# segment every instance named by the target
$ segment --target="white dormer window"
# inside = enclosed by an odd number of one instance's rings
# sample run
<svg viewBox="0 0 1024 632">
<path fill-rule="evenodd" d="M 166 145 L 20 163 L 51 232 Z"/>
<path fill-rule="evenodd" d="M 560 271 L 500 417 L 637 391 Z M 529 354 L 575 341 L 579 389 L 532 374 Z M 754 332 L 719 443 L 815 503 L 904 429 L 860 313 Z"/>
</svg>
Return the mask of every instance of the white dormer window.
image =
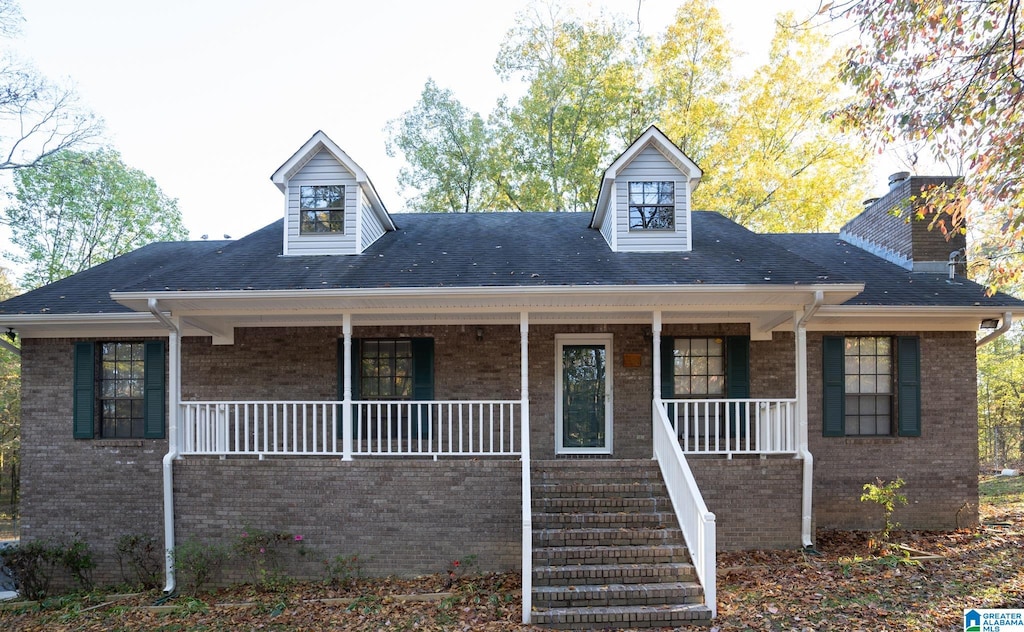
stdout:
<svg viewBox="0 0 1024 632">
<path fill-rule="evenodd" d="M 674 230 L 674 218 L 676 212 L 674 186 L 674 181 L 630 181 L 628 184 L 629 230 Z"/>
<path fill-rule="evenodd" d="M 300 187 L 300 234 L 327 233 L 344 233 L 345 199 L 345 185 L 312 185 Z"/>
<path fill-rule="evenodd" d="M 635 141 L 605 170 L 590 227 L 598 229 L 614 252 L 689 252 L 692 246 L 690 197 L 702 174 L 701 169 L 659 130 L 652 126 Z"/>
</svg>

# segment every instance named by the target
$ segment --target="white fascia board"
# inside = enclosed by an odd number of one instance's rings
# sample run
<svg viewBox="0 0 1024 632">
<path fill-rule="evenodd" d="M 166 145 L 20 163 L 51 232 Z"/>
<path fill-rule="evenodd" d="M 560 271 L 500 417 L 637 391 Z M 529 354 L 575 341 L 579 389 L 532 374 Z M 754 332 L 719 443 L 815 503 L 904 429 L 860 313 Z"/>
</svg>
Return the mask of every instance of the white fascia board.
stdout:
<svg viewBox="0 0 1024 632">
<path fill-rule="evenodd" d="M 157 335 L 163 337 L 167 336 L 167 330 L 149 311 L 142 312 L 103 314 L 22 314 L 0 315 L 0 327 L 14 329 L 23 338 L 41 338 L 99 336 L 115 336 L 124 337 Z"/>
<path fill-rule="evenodd" d="M 808 331 L 878 331 L 891 330 L 914 331 L 976 331 L 983 319 L 1002 319 L 1005 313 L 1013 313 L 1008 308 L 991 306 L 865 306 L 823 305 L 807 325 Z"/>
<path fill-rule="evenodd" d="M 595 208 L 590 225 L 590 227 L 600 229 L 601 225 L 607 220 L 608 213 L 607 209 L 612 207 L 608 203 L 608 197 L 612 194 L 614 187 L 615 177 L 607 170 L 602 178 L 601 185 Z"/>
<path fill-rule="evenodd" d="M 607 305 L 635 309 L 658 307 L 669 310 L 690 309 L 727 309 L 738 306 L 758 308 L 764 310 L 779 309 L 780 305 L 809 305 L 816 290 L 824 291 L 829 304 L 840 303 L 863 291 L 863 284 L 808 285 L 804 286 L 708 285 L 696 286 L 664 285 L 636 286 L 571 286 L 440 288 L 399 288 L 271 290 L 187 291 L 163 292 L 111 292 L 111 298 L 128 307 L 141 310 L 150 298 L 157 298 L 165 308 L 180 313 L 236 314 L 255 311 L 274 312 L 281 310 L 290 313 L 369 309 L 420 309 L 432 306 L 454 309 L 499 309 L 513 307 L 524 309 L 570 307 L 597 309 Z"/>
</svg>

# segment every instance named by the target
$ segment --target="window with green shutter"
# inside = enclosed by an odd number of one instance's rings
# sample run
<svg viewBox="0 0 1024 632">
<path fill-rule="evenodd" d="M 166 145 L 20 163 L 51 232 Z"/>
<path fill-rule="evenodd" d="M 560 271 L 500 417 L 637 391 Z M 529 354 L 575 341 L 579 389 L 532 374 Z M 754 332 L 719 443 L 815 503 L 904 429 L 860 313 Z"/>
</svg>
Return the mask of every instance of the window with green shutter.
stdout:
<svg viewBox="0 0 1024 632">
<path fill-rule="evenodd" d="M 76 343 L 74 353 L 74 374 L 73 437 L 78 438 L 142 438 L 159 439 L 165 436 L 166 417 L 165 344 L 159 341 L 113 341 Z"/>
<path fill-rule="evenodd" d="M 919 338 L 915 337 L 861 336 L 824 336 L 823 341 L 823 404 L 822 415 L 824 436 L 919 436 L 921 431 L 920 422 Z"/>
</svg>

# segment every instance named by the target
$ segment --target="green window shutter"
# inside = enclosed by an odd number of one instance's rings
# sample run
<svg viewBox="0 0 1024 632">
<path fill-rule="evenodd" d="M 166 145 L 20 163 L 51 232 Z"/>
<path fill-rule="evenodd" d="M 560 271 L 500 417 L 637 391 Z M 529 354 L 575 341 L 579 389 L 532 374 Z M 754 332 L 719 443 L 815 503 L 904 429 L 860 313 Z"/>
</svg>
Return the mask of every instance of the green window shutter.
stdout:
<svg viewBox="0 0 1024 632">
<path fill-rule="evenodd" d="M 92 439 L 95 435 L 95 398 L 96 394 L 95 375 L 95 344 L 91 342 L 75 342 L 74 353 L 73 403 L 73 437 L 77 439 Z"/>
<path fill-rule="evenodd" d="M 748 336 L 727 336 L 725 340 L 726 368 L 726 398 L 747 399 L 750 395 L 750 379 L 749 356 L 750 341 Z M 730 404 L 729 417 L 731 421 L 730 435 L 742 438 L 746 437 L 746 408 L 739 404 Z"/>
<path fill-rule="evenodd" d="M 663 399 L 673 399 L 675 394 L 674 389 L 674 338 L 670 336 L 663 336 L 661 339 L 661 387 Z"/>
<path fill-rule="evenodd" d="M 921 436 L 921 411 L 920 348 L 919 337 L 898 337 L 897 342 L 897 397 L 898 432 L 900 436 Z"/>
<path fill-rule="evenodd" d="M 161 340 L 144 342 L 144 438 L 151 439 L 162 439 L 165 435 L 166 405 L 165 364 L 165 343 Z"/>
<path fill-rule="evenodd" d="M 824 436 L 845 436 L 845 347 L 844 338 L 840 336 L 825 336 L 822 340 L 823 366 L 823 398 L 822 419 Z"/>
<path fill-rule="evenodd" d="M 434 338 L 414 338 L 411 342 L 413 361 L 413 400 L 434 400 Z M 428 437 L 430 420 L 427 412 L 419 410 L 429 405 L 420 405 L 413 411 L 414 421 L 413 437 Z"/>
<path fill-rule="evenodd" d="M 731 398 L 750 398 L 750 369 L 749 365 L 750 347 L 750 339 L 746 336 L 726 336 L 726 397 Z"/>
<path fill-rule="evenodd" d="M 413 400 L 434 400 L 434 338 L 414 338 L 411 342 L 413 361 Z"/>
</svg>

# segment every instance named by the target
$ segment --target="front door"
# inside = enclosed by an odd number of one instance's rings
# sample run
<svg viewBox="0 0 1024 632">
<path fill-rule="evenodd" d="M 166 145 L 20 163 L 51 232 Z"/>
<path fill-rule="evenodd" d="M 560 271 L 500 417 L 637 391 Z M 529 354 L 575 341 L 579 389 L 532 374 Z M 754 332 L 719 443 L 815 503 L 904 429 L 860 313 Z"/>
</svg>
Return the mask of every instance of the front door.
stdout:
<svg viewBox="0 0 1024 632">
<path fill-rule="evenodd" d="M 612 448 L 612 334 L 556 334 L 556 453 L 611 454 Z"/>
</svg>

